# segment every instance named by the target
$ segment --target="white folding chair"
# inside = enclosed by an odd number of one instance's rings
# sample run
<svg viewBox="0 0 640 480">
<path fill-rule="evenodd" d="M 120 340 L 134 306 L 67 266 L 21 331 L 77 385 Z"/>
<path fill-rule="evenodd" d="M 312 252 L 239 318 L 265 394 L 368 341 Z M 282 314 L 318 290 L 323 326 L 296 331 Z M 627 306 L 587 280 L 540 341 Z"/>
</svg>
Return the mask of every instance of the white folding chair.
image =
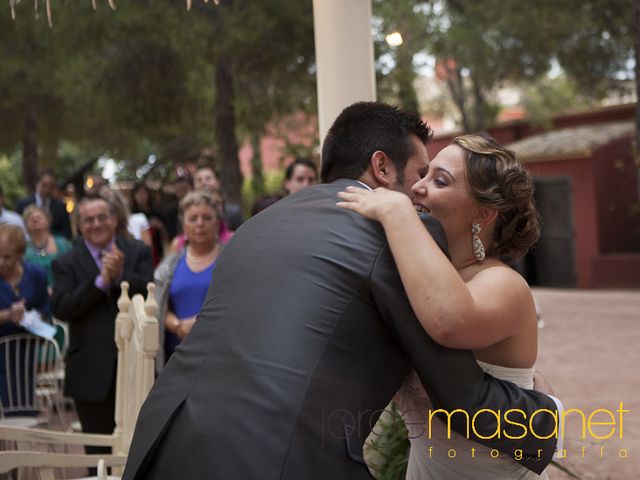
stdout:
<svg viewBox="0 0 640 480">
<path fill-rule="evenodd" d="M 30 451 L 5 451 L 0 453 L 0 478 L 9 474 L 14 470 L 23 467 L 28 467 L 36 470 L 39 480 L 55 480 L 54 472 L 63 468 L 82 468 L 97 467 L 97 477 L 92 477 L 96 480 L 115 480 L 120 477 L 107 476 L 106 467 L 122 467 L 126 462 L 126 456 L 118 455 L 95 455 L 73 454 L 61 454 Z M 69 478 L 65 474 L 62 478 Z"/>
<path fill-rule="evenodd" d="M 68 323 L 53 317 L 52 321 L 53 325 L 57 328 L 58 331 L 55 336 L 55 339 L 59 346 L 60 352 L 63 360 L 65 356 L 69 346 L 70 336 Z"/>
<path fill-rule="evenodd" d="M 56 370 L 51 372 L 43 373 L 39 375 L 36 389 L 36 395 L 39 399 L 47 408 L 49 417 L 55 413 L 60 423 L 60 430 L 67 430 L 68 424 L 65 412 L 67 406 L 74 406 L 73 399 L 64 397 L 64 391 L 65 369 L 64 359 L 69 343 L 69 328 L 67 323 L 54 318 L 52 321 L 57 330 L 54 340 L 59 347 L 61 360 Z"/>
<path fill-rule="evenodd" d="M 0 337 L 0 426 L 14 426 L 30 428 L 48 421 L 48 408 L 40 401 L 36 392 L 42 379 L 52 378 L 61 367 L 62 362 L 58 345 L 54 341 L 30 334 L 24 333 Z M 47 382 L 53 389 L 57 389 L 59 385 Z"/>
<path fill-rule="evenodd" d="M 39 452 L 7 452 L 9 455 L 0 455 L 0 473 L 21 467 L 33 466 L 34 462 L 47 468 L 70 467 L 78 466 L 77 462 L 88 462 L 89 466 L 95 466 L 94 460 L 99 457 L 113 462 L 115 474 L 121 473 L 124 462 L 118 463 L 117 457 L 126 458 L 139 411 L 155 379 L 155 359 L 159 346 L 159 326 L 156 318 L 157 306 L 155 298 L 155 285 L 149 282 L 146 302 L 141 295 L 135 295 L 130 299 L 128 295 L 128 282 L 122 282 L 122 293 L 119 299 L 114 336 L 118 351 L 118 362 L 116 386 L 115 431 L 111 434 L 71 433 L 29 428 L 4 427 L 0 425 L 0 440 L 35 442 L 61 446 L 103 446 L 112 448 L 112 456 L 98 456 L 79 455 L 85 459 L 76 460 L 67 454 Z M 19 458 L 14 455 L 20 454 Z"/>
</svg>

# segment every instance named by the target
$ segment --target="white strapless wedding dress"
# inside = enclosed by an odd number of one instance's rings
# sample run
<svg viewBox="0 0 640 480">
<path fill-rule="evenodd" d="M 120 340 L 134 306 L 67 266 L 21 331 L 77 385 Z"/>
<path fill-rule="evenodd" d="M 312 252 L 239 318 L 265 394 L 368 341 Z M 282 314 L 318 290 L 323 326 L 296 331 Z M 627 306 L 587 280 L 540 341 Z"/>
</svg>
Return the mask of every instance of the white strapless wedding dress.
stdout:
<svg viewBox="0 0 640 480">
<path fill-rule="evenodd" d="M 531 480 L 536 479 L 549 480 L 546 471 L 538 475 L 519 464 L 509 455 L 502 453 L 496 458 L 491 458 L 491 449 L 467 439 L 453 431 L 449 440 L 445 423 L 437 418 L 433 417 L 431 439 L 428 435 L 428 410 L 431 406 L 430 400 L 423 389 L 416 374 L 412 372 L 396 397 L 396 401 L 406 423 L 411 445 L 406 480 L 461 480 L 465 479 L 482 480 Z M 510 381 L 525 389 L 533 389 L 534 368 L 510 368 L 477 361 L 481 368 L 486 372 L 497 378 Z"/>
</svg>

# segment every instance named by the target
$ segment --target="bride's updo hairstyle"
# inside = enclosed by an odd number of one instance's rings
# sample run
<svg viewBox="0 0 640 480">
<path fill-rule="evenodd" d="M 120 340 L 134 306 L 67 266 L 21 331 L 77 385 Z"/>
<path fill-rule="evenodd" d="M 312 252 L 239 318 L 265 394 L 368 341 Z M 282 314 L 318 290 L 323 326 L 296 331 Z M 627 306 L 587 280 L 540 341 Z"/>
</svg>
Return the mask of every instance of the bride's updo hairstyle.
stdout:
<svg viewBox="0 0 640 480">
<path fill-rule="evenodd" d="M 540 234 L 540 220 L 534 201 L 534 185 L 533 178 L 516 158 L 514 153 L 500 145 L 489 135 L 463 135 L 453 139 L 452 143 L 462 148 L 466 154 L 466 174 L 471 193 L 476 202 L 481 206 L 497 210 L 498 214 L 494 227 L 492 244 L 484 246 L 490 254 L 500 257 L 507 257 L 516 260 L 524 256 L 537 241 Z"/>
</svg>

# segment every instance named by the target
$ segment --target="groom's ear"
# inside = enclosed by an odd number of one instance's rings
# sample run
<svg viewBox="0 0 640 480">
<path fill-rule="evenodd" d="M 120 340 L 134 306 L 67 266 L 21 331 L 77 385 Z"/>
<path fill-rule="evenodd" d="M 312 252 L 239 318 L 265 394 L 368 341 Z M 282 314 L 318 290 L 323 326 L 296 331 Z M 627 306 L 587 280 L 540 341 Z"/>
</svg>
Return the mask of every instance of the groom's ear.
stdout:
<svg viewBox="0 0 640 480">
<path fill-rule="evenodd" d="M 370 160 L 371 171 L 376 181 L 379 185 L 387 188 L 395 183 L 395 166 L 388 155 L 384 152 L 378 150 L 373 153 Z"/>
</svg>

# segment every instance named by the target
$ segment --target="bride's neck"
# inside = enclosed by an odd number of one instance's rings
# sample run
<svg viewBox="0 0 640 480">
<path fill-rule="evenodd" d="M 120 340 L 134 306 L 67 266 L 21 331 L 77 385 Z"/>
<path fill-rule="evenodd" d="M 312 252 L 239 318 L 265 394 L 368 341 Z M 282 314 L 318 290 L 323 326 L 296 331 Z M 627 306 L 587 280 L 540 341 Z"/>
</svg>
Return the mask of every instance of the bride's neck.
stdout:
<svg viewBox="0 0 640 480">
<path fill-rule="evenodd" d="M 449 248 L 449 252 L 451 257 L 451 261 L 456 270 L 462 269 L 476 262 L 476 261 L 471 244 L 471 239 L 462 239 L 456 242 L 450 239 Z"/>
</svg>

